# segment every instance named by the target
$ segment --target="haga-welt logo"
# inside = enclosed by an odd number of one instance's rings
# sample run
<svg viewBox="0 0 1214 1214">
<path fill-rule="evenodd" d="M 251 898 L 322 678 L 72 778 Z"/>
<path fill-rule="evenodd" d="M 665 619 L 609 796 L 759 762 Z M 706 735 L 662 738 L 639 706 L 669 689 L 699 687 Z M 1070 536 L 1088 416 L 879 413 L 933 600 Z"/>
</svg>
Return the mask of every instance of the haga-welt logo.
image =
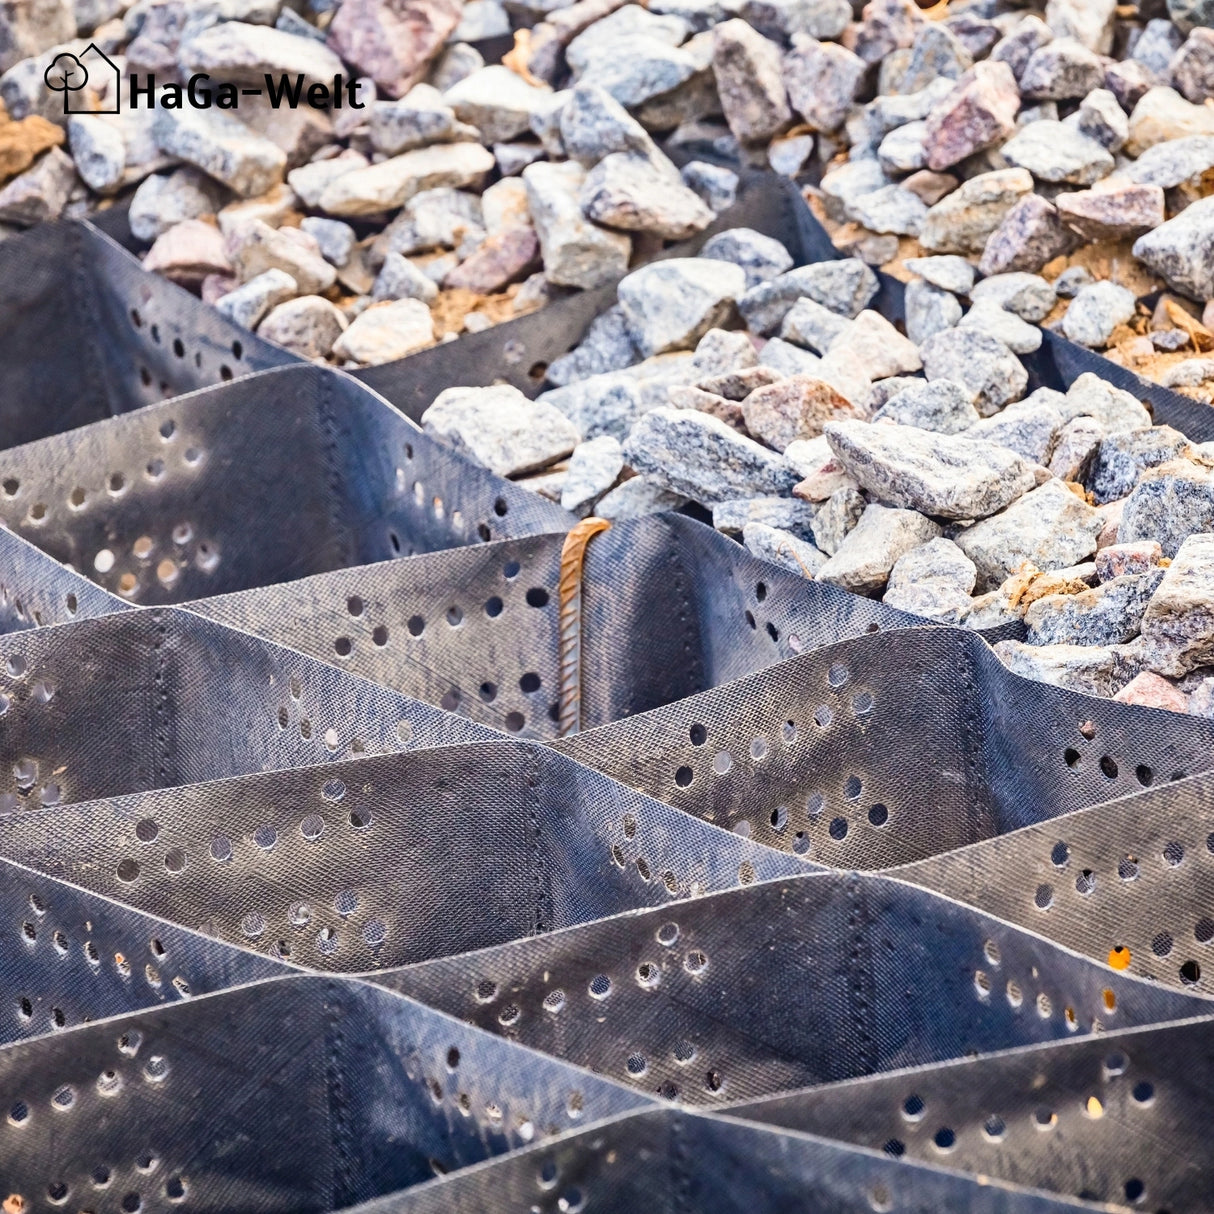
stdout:
<svg viewBox="0 0 1214 1214">
<path fill-rule="evenodd" d="M 304 74 L 265 73 L 263 86 L 237 86 L 231 82 L 213 83 L 208 73 L 193 73 L 185 83 L 169 82 L 157 85 L 154 73 L 131 73 L 126 78 L 127 105 L 129 109 L 145 108 L 180 109 L 184 106 L 200 109 L 237 109 L 242 96 L 266 97 L 271 107 L 295 109 L 302 105 L 322 109 L 365 108 L 365 103 L 357 98 L 357 79 L 335 74 L 331 82 L 307 82 Z M 121 111 L 123 84 L 119 68 L 92 42 L 79 55 L 64 51 L 56 55 L 44 72 L 45 87 L 62 95 L 64 114 L 117 113 Z"/>
</svg>

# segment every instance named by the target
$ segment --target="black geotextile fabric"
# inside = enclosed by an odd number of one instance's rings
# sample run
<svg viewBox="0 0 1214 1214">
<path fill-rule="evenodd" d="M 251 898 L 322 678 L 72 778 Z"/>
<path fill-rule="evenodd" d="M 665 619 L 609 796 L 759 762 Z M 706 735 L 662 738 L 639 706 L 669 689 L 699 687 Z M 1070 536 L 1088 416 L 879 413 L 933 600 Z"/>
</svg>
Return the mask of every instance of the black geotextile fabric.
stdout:
<svg viewBox="0 0 1214 1214">
<path fill-rule="evenodd" d="M 1014 677 L 976 634 L 933 625 L 757 561 L 731 540 L 681 515 L 619 523 L 590 541 L 580 579 L 580 731 L 559 739 L 560 557 L 572 516 L 438 446 L 408 421 L 445 386 L 508 380 L 529 393 L 613 296 L 612 286 L 353 378 L 300 362 L 232 326 L 85 224 L 60 224 L 5 242 L 0 427 L 0 697 L 0 1198 L 6 1214 L 61 1211 L 560 1211 L 972 1211 L 1035 1214 L 1088 1207 L 1214 1210 L 1207 1144 L 1214 972 L 1214 723 L 1095 699 Z M 1156 419 L 1206 439 L 1209 412 L 1050 334 L 1028 364 L 1035 384 L 1063 387 L 1090 369 L 1152 402 Z M 799 264 L 837 255 L 792 184 L 760 177 L 716 227 L 747 225 L 783 239 Z M 884 278 L 876 306 L 899 317 L 899 288 Z"/>
<path fill-rule="evenodd" d="M 495 538 L 568 528 L 573 518 L 546 500 L 503 480 L 438 444 L 366 387 L 341 373 L 298 364 L 189 394 L 69 433 L 0 452 L 0 515 L 9 549 L 15 536 L 90 577 L 120 602 L 151 606 L 275 583 L 320 572 Z M 6 570 L 6 599 L 22 598 L 22 618 L 11 601 L 3 608 L 9 627 L 61 622 L 108 601 L 66 584 L 53 568 L 43 578 L 25 570 L 34 555 L 24 551 Z"/>
<path fill-rule="evenodd" d="M 186 291 L 159 276 L 145 272 L 133 257 L 108 237 L 84 223 L 66 221 L 42 226 L 0 245 L 0 447 L 9 447 L 72 429 L 170 397 L 256 371 L 297 361 L 293 356 L 227 320 Z"/>
</svg>

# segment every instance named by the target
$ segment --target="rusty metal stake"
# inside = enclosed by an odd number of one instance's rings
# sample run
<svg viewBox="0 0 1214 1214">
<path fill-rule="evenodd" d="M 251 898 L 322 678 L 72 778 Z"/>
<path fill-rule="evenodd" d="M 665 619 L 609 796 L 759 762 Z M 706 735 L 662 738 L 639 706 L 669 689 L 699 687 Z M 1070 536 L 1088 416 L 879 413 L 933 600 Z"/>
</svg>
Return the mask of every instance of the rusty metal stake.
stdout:
<svg viewBox="0 0 1214 1214">
<path fill-rule="evenodd" d="M 578 523 L 567 535 L 562 548 L 558 591 L 559 601 L 559 644 L 560 666 L 559 707 L 559 733 L 562 737 L 579 730 L 581 722 L 582 638 L 582 576 L 586 551 L 592 537 L 612 527 L 608 520 L 592 516 Z"/>
</svg>

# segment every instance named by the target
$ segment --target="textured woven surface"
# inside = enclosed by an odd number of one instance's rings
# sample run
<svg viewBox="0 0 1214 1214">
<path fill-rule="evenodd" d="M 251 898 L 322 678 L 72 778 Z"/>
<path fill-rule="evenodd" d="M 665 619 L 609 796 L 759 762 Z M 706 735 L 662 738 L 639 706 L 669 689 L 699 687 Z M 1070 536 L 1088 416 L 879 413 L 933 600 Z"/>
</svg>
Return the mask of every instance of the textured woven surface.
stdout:
<svg viewBox="0 0 1214 1214">
<path fill-rule="evenodd" d="M 1008 674 L 979 635 L 935 626 L 756 561 L 732 541 L 681 515 L 621 523 L 590 541 L 583 575 L 582 732 L 558 741 L 558 571 L 571 515 L 437 446 L 410 422 L 442 386 L 507 379 L 530 393 L 610 295 L 610 288 L 354 378 L 293 361 L 137 266 L 117 244 L 85 225 L 61 225 L 2 244 L 0 385 L 0 731 L 0 1198 L 6 1214 L 60 1211 L 534 1211 L 780 1211 L 1044 1214 L 1093 1200 L 1175 1213 L 1214 1209 L 1206 1143 L 1213 934 L 1212 723 L 1071 694 Z M 779 236 L 802 263 L 833 252 L 791 187 L 752 189 L 729 219 Z M 1030 368 L 1038 381 L 1060 387 L 1103 361 L 1050 337 Z M 1208 420 L 1179 397 L 1126 382 L 1166 421 L 1201 439 Z M 877 303 L 897 317 L 899 290 L 887 279 Z"/>
</svg>

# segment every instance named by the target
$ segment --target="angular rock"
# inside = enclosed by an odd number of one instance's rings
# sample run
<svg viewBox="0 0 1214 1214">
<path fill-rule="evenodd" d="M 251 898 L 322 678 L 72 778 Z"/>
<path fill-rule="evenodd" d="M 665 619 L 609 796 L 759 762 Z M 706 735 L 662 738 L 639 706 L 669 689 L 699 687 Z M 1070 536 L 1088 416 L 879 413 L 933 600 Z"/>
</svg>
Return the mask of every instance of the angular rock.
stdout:
<svg viewBox="0 0 1214 1214">
<path fill-rule="evenodd" d="M 565 154 L 588 169 L 611 153 L 634 153 L 644 156 L 654 156 L 658 151 L 644 127 L 639 124 L 619 102 L 601 88 L 580 83 L 565 95 L 567 99 L 558 111 L 560 136 Z"/>
<path fill-rule="evenodd" d="M 1151 415 L 1133 395 L 1110 384 L 1092 372 L 1085 372 L 1074 381 L 1059 406 L 1066 420 L 1083 414 L 1099 420 L 1106 435 L 1142 429 L 1152 425 Z"/>
<path fill-rule="evenodd" d="M 1190 136 L 1214 136 L 1214 109 L 1206 105 L 1194 105 L 1170 87 L 1156 87 L 1147 91 L 1135 105 L 1129 119 L 1129 137 L 1124 150 L 1131 156 L 1139 156 L 1147 149 L 1164 142 Z"/>
<path fill-rule="evenodd" d="M 443 95 L 443 101 L 452 108 L 459 119 L 477 128 L 485 142 L 492 143 L 508 141 L 530 130 L 531 117 L 545 105 L 551 93 L 550 89 L 531 85 L 519 75 L 503 65 L 490 65 L 482 68 L 459 81 Z"/>
<path fill-rule="evenodd" d="M 1101 144 L 1061 122 L 1038 121 L 1025 124 L 1000 150 L 1003 157 L 1013 165 L 1027 169 L 1039 181 L 1085 185 L 1089 185 L 1108 175 L 1114 167 L 1113 157 Z"/>
<path fill-rule="evenodd" d="M 866 157 L 847 162 L 825 173 L 820 184 L 822 199 L 827 211 L 832 217 L 842 220 L 845 216 L 846 208 L 869 193 L 891 183 L 878 158 Z"/>
<path fill-rule="evenodd" d="M 740 402 L 756 390 L 778 382 L 782 377 L 770 368 L 758 365 L 741 370 L 734 371 L 697 381 L 696 387 L 704 391 L 717 394 L 730 401 Z"/>
<path fill-rule="evenodd" d="M 1214 380 L 1214 358 L 1188 358 L 1169 367 L 1156 378 L 1164 387 L 1195 387 L 1209 380 Z M 1159 335 L 1151 334 L 1157 345 Z M 1169 329 L 1168 334 L 1177 332 Z"/>
<path fill-rule="evenodd" d="M 92 191 L 103 195 L 115 193 L 124 183 L 127 155 L 127 149 L 122 118 L 114 115 L 74 115 L 69 120 L 68 127 L 71 152 L 78 173 Z"/>
<path fill-rule="evenodd" d="M 926 131 L 926 121 L 920 120 L 895 128 L 882 139 L 877 150 L 878 159 L 886 172 L 892 175 L 911 173 L 926 168 L 926 151 L 924 145 L 924 138 Z"/>
<path fill-rule="evenodd" d="M 1097 87 L 1087 94 L 1081 103 L 1076 115 L 1076 125 L 1080 133 L 1092 139 L 1111 152 L 1119 151 L 1127 140 L 1129 134 L 1128 117 L 1111 91 Z"/>
<path fill-rule="evenodd" d="M 976 285 L 971 294 L 972 301 L 976 304 L 991 304 L 1015 314 L 1023 320 L 1036 323 L 1044 320 L 1052 310 L 1056 302 L 1056 293 L 1054 288 L 1047 280 L 1036 274 L 1024 272 L 1009 272 L 986 277 Z"/>
<path fill-rule="evenodd" d="M 306 85 L 319 83 L 331 86 L 335 76 L 345 76 L 345 68 L 340 58 L 324 45 L 311 38 L 236 20 L 230 20 L 193 31 L 183 38 L 178 49 L 178 63 L 186 76 L 194 72 L 207 73 L 219 79 L 237 83 L 261 85 L 267 75 L 303 76 Z"/>
<path fill-rule="evenodd" d="M 979 418 L 968 389 L 942 378 L 933 382 L 921 382 L 898 393 L 874 413 L 873 421 L 889 420 L 904 425 L 948 435 L 958 434 L 978 423 Z"/>
<path fill-rule="evenodd" d="M 395 360 L 432 344 L 434 340 L 433 320 L 429 308 L 419 300 L 406 299 L 375 304 L 360 313 L 351 323 L 334 345 L 333 355 L 361 365 L 377 365 Z"/>
<path fill-rule="evenodd" d="M 627 463 L 655 483 L 707 505 L 742 497 L 788 494 L 798 477 L 796 469 L 782 456 L 745 437 L 720 420 L 699 412 L 658 407 L 641 416 L 623 446 Z"/>
<path fill-rule="evenodd" d="M 899 92 L 914 93 L 924 88 L 939 78 L 958 80 L 973 64 L 973 58 L 967 48 L 948 26 L 942 23 L 926 22 L 919 27 L 910 48 L 910 53 L 899 81 Z"/>
<path fill-rule="evenodd" d="M 1006 639 L 994 645 L 995 653 L 1009 670 L 1020 676 L 1090 695 L 1111 697 L 1127 684 L 1138 671 L 1137 666 L 1122 647 L 1070 646 L 1037 646 Z"/>
<path fill-rule="evenodd" d="M 1136 237 L 1161 225 L 1165 219 L 1165 204 L 1164 191 L 1159 185 L 1106 184 L 1099 188 L 1060 195 L 1056 203 L 1059 214 L 1065 223 L 1087 241 L 1115 240 Z"/>
<path fill-rule="evenodd" d="M 825 424 L 843 417 L 854 417 L 854 412 L 848 401 L 828 384 L 809 375 L 794 375 L 750 393 L 742 403 L 742 414 L 747 428 L 752 435 L 782 452 L 793 442 L 822 435 Z"/>
<path fill-rule="evenodd" d="M 1116 433 L 1103 438 L 1090 475 L 1085 482 L 1097 503 L 1102 504 L 1126 497 L 1132 492 L 1142 475 L 1147 469 L 1167 463 L 1181 455 L 1189 445 L 1188 437 L 1167 426 L 1157 426 L 1152 428 Z"/>
<path fill-rule="evenodd" d="M 829 132 L 838 128 L 845 118 L 863 79 L 867 64 L 856 55 L 836 43 L 820 42 L 804 33 L 792 37 L 792 49 L 785 57 L 783 65 L 784 82 L 792 105 L 810 128 L 816 131 Z"/>
<path fill-rule="evenodd" d="M 1022 17 L 991 50 L 990 59 L 1007 63 L 1017 78 L 1021 77 L 1033 52 L 1053 40 L 1053 33 L 1041 18 L 1033 12 Z"/>
<path fill-rule="evenodd" d="M 450 142 L 470 133 L 475 139 L 473 128 L 464 127 L 438 90 L 427 84 L 418 84 L 397 101 L 377 101 L 372 108 L 368 124 L 370 139 L 375 150 L 390 156 L 435 143 Z"/>
<path fill-rule="evenodd" d="M 917 345 L 921 345 L 936 333 L 955 326 L 961 319 L 963 314 L 962 306 L 955 296 L 922 280 L 917 279 L 906 285 L 904 297 L 906 330 L 908 338 Z"/>
<path fill-rule="evenodd" d="M 1188 698 L 1181 690 L 1167 680 L 1149 671 L 1144 671 L 1137 675 L 1112 698 L 1118 702 L 1182 713 L 1191 711 Z"/>
<path fill-rule="evenodd" d="M 1172 61 L 1170 67 L 1175 86 L 1186 99 L 1196 104 L 1204 102 L 1207 97 L 1214 96 L 1214 30 L 1207 28 L 1194 28 Z"/>
<path fill-rule="evenodd" d="M 1065 226 L 1055 206 L 1037 194 L 1028 194 L 1013 205 L 986 239 L 979 268 L 984 275 L 994 275 L 1018 271 L 1036 272 L 1054 258 L 1070 250 L 1076 239 Z"/>
<path fill-rule="evenodd" d="M 784 245 L 774 238 L 747 228 L 732 228 L 715 234 L 704 243 L 699 255 L 704 258 L 729 262 L 740 266 L 745 274 L 747 290 L 779 276 L 792 267 L 793 259 Z"/>
<path fill-rule="evenodd" d="M 578 198 L 587 174 L 574 161 L 557 164 L 538 162 L 527 167 L 522 174 L 527 190 L 528 204 L 540 243 L 546 278 L 554 284 L 589 289 L 602 285 L 626 273 L 631 252 L 631 242 L 628 236 L 599 228 L 584 216 Z"/>
<path fill-rule="evenodd" d="M 818 548 L 829 555 L 836 554 L 843 541 L 860 520 L 868 504 L 859 490 L 852 485 L 843 485 L 833 491 L 821 506 L 817 508 L 812 527 L 812 538 Z"/>
<path fill-rule="evenodd" d="M 999 340 L 979 331 L 954 328 L 934 334 L 920 348 L 927 380 L 947 379 L 960 384 L 970 391 L 979 415 L 988 416 L 1007 403 L 1020 397 L 1027 386 L 1028 374 L 1017 357 Z"/>
<path fill-rule="evenodd" d="M 1103 525 L 1101 514 L 1055 478 L 1014 501 L 1003 511 L 962 530 L 955 538 L 958 545 L 978 568 L 978 589 L 984 592 L 999 586 L 1026 561 L 1043 570 L 1064 569 L 1088 558 L 1096 551 L 1096 539 Z"/>
<path fill-rule="evenodd" d="M 335 342 L 347 326 L 346 318 L 337 307 L 322 297 L 315 295 L 307 295 L 278 304 L 261 322 L 257 330 L 259 336 L 289 350 L 304 359 L 321 359 L 330 353 Z"/>
<path fill-rule="evenodd" d="M 1079 482 L 1085 480 L 1098 451 L 1103 431 L 1099 422 L 1090 417 L 1080 416 L 1067 421 L 1059 432 L 1048 467 L 1050 472 L 1061 480 Z"/>
<path fill-rule="evenodd" d="M 283 270 L 275 268 L 267 270 L 225 294 L 215 304 L 216 310 L 237 324 L 253 330 L 270 309 L 299 294 L 299 289 L 296 280 Z"/>
<path fill-rule="evenodd" d="M 1214 298 L 1214 196 L 1194 202 L 1177 216 L 1139 238 L 1133 246 L 1134 255 L 1167 281 L 1172 288 L 1200 302 Z"/>
<path fill-rule="evenodd" d="M 929 209 L 920 236 L 920 244 L 932 252 L 982 253 L 990 234 L 997 229 L 1013 206 L 1024 196 L 1032 193 L 1033 181 L 1028 171 L 1022 168 L 1009 168 L 981 174 L 970 179 Z"/>
<path fill-rule="evenodd" d="M 1020 88 L 1023 95 L 1034 100 L 1064 100 L 1084 97 L 1104 84 L 1105 70 L 1100 56 L 1073 40 L 1057 39 L 1033 51 L 1020 78 Z"/>
<path fill-rule="evenodd" d="M 416 266 L 397 252 L 387 256 L 372 288 L 371 297 L 376 300 L 418 299 L 428 304 L 434 300 L 438 293 L 437 285 Z"/>
<path fill-rule="evenodd" d="M 806 296 L 797 300 L 785 316 L 780 329 L 780 337 L 821 354 L 826 353 L 832 343 L 848 329 L 850 321 Z"/>
<path fill-rule="evenodd" d="M 692 361 L 692 367 L 696 374 L 705 377 L 720 376 L 755 368 L 758 364 L 758 358 L 753 344 L 746 333 L 721 329 L 711 329 L 706 332 L 697 345 Z"/>
<path fill-rule="evenodd" d="M 728 315 L 734 302 L 745 290 L 745 276 L 740 268 L 731 264 L 699 258 L 673 258 L 643 266 L 620 281 L 618 298 L 635 345 L 645 357 L 671 350 L 692 348 L 707 330 L 719 326 Z"/>
<path fill-rule="evenodd" d="M 180 109 L 157 109 L 152 129 L 157 146 L 165 153 L 191 164 L 243 197 L 251 197 L 262 194 L 283 180 L 286 164 L 286 153 L 270 140 L 256 134 L 237 119 L 223 111 L 185 106 Z"/>
<path fill-rule="evenodd" d="M 955 88 L 927 118 L 924 136 L 924 147 L 927 167 L 937 171 L 947 169 L 986 147 L 1002 142 L 1013 134 L 1020 100 L 1012 70 L 1004 63 L 984 61 L 976 64 L 960 78 Z"/>
<path fill-rule="evenodd" d="M 343 0 L 328 29 L 328 45 L 345 61 L 376 82 L 377 87 L 390 97 L 402 97 L 424 74 L 427 64 L 440 50 L 459 22 L 462 6 L 459 0 Z"/>
<path fill-rule="evenodd" d="M 783 497 L 763 497 L 739 499 L 717 503 L 712 510 L 713 527 L 726 534 L 740 535 L 747 524 L 757 523 L 789 533 L 801 540 L 814 542 L 813 522 L 818 512 L 814 506 L 800 500 Z"/>
<path fill-rule="evenodd" d="M 1210 26 L 1214 21 L 1214 10 L 1211 9 L 1210 0 L 1167 0 L 1168 14 L 1179 29 L 1186 34 L 1196 26 Z"/>
<path fill-rule="evenodd" d="M 1010 407 L 993 416 L 979 421 L 965 433 L 966 437 L 992 442 L 1015 451 L 1031 463 L 1046 464 L 1057 435 L 1063 424 L 1062 415 L 1057 409 L 1047 403 L 1033 404 L 1020 402 L 1014 407 Z"/>
<path fill-rule="evenodd" d="M 479 388 L 454 387 L 443 390 L 420 418 L 423 430 L 457 451 L 501 476 L 517 475 L 545 467 L 570 454 L 578 444 L 579 436 L 570 422 L 557 409 L 538 401 L 530 401 L 517 389 L 506 384 Z"/>
<path fill-rule="evenodd" d="M 308 208 L 319 208 L 320 200 L 329 184 L 344 174 L 368 167 L 370 162 L 360 153 L 348 149 L 338 155 L 326 160 L 316 161 L 291 170 L 287 175 L 288 185 Z"/>
<path fill-rule="evenodd" d="M 729 169 L 702 161 L 691 161 L 678 170 L 683 183 L 703 201 L 714 214 L 718 214 L 733 205 L 736 200 L 739 183 L 739 176 Z"/>
<path fill-rule="evenodd" d="M 1204 533 L 1189 536 L 1176 552 L 1141 620 L 1141 651 L 1146 665 L 1155 672 L 1176 677 L 1209 664 L 1214 657 L 1214 535 Z"/>
<path fill-rule="evenodd" d="M 821 369 L 822 361 L 817 356 L 791 343 L 778 338 L 770 338 L 765 344 L 759 355 L 760 364 L 773 370 L 782 376 L 798 374 L 815 374 Z"/>
<path fill-rule="evenodd" d="M 815 576 L 826 563 L 827 557 L 810 543 L 788 532 L 761 522 L 748 522 L 742 530 L 742 543 L 752 555 L 809 578 Z"/>
<path fill-rule="evenodd" d="M 588 218 L 606 226 L 631 231 L 647 231 L 667 239 L 684 239 L 702 230 L 712 222 L 714 214 L 698 195 L 684 185 L 670 163 L 663 157 L 659 160 L 630 153 L 612 153 L 599 162 L 587 175 L 578 196 L 583 212 Z"/>
<path fill-rule="evenodd" d="M 1188 536 L 1214 531 L 1214 471 L 1204 463 L 1180 458 L 1144 471 L 1125 505 L 1118 531 L 1120 541 L 1154 540 L 1160 543 L 1165 556 L 1174 557 Z"/>
<path fill-rule="evenodd" d="M 1097 552 L 1095 561 L 1098 579 L 1102 582 L 1110 581 L 1123 575 L 1145 573 L 1161 565 L 1162 548 L 1156 541 L 1140 541 L 1133 543 L 1112 545 Z"/>
<path fill-rule="evenodd" d="M 918 371 L 922 364 L 918 349 L 912 341 L 900 334 L 890 321 L 875 311 L 863 310 L 830 345 L 829 351 L 832 361 L 860 371 L 871 381 Z"/>
<path fill-rule="evenodd" d="M 970 598 L 976 578 L 976 567 L 952 541 L 938 537 L 904 554 L 892 568 L 883 602 L 920 616 L 954 622 L 970 604 Z"/>
<path fill-rule="evenodd" d="M 644 476 L 634 476 L 620 484 L 599 500 L 595 507 L 596 516 L 614 521 L 618 521 L 681 508 L 688 500 L 686 496 L 672 492 Z"/>
<path fill-rule="evenodd" d="M 474 195 L 446 187 L 423 191 L 411 198 L 399 214 L 373 241 L 371 247 L 371 263 L 378 266 L 389 253 L 396 252 L 406 256 L 441 248 L 457 248 L 467 242 L 474 245 L 484 238 L 484 219 L 481 199 Z"/>
<path fill-rule="evenodd" d="M 858 258 L 816 263 L 796 268 L 747 290 L 738 301 L 738 307 L 752 333 L 768 334 L 777 330 L 795 301 L 806 296 L 842 316 L 856 317 L 878 292 L 878 280 L 872 270 Z"/>
<path fill-rule="evenodd" d="M 897 185 L 889 185 L 862 197 L 846 208 L 848 217 L 872 232 L 916 236 L 920 233 L 928 208 L 916 194 Z"/>
<path fill-rule="evenodd" d="M 29 169 L 10 180 L 0 191 L 0 222 L 25 227 L 59 218 L 77 181 L 74 163 L 59 147 L 53 147 Z"/>
<path fill-rule="evenodd" d="M 983 302 L 974 304 L 961 320 L 958 327 L 983 333 L 998 340 L 1014 353 L 1021 354 L 1030 353 L 1038 349 L 1043 341 L 1041 331 L 1037 326 L 1030 324 L 992 302 Z"/>
<path fill-rule="evenodd" d="M 904 259 L 903 265 L 911 273 L 917 275 L 930 285 L 944 291 L 960 295 L 968 295 L 974 286 L 975 276 L 974 267 L 962 257 L 955 255 Z"/>
<path fill-rule="evenodd" d="M 632 341 L 622 310 L 616 304 L 592 321 L 581 342 L 573 350 L 550 363 L 546 379 L 558 387 L 607 372 L 623 369 L 638 361 L 639 355 Z"/>
<path fill-rule="evenodd" d="M 150 249 L 143 262 L 145 271 L 160 273 L 180 284 L 197 285 L 208 275 L 230 273 L 232 269 L 225 247 L 224 239 L 216 227 L 197 218 L 180 222 L 160 235 Z"/>
<path fill-rule="evenodd" d="M 721 105 L 732 132 L 740 142 L 747 143 L 769 139 L 791 122 L 791 113 L 781 72 L 781 51 L 777 44 L 764 37 L 743 20 L 734 19 L 715 26 L 712 66 Z"/>
<path fill-rule="evenodd" d="M 560 498 L 562 508 L 575 513 L 583 510 L 608 491 L 619 477 L 624 465 L 623 451 L 619 441 L 613 437 L 605 435 L 578 444 L 572 454 Z"/>
<path fill-rule="evenodd" d="M 1129 321 L 1135 315 L 1136 299 L 1132 292 L 1126 288 L 1109 281 L 1100 281 L 1080 290 L 1070 304 L 1062 320 L 1062 329 L 1067 338 L 1081 345 L 1101 349 L 1107 345 L 1116 327 Z"/>
<path fill-rule="evenodd" d="M 299 228 L 315 240 L 324 259 L 339 268 L 347 265 L 357 239 L 355 231 L 349 225 L 341 221 L 312 216 L 307 216 L 301 222 Z"/>
<path fill-rule="evenodd" d="M 986 518 L 1028 492 L 1037 483 L 1033 468 L 1009 449 L 984 442 L 907 427 L 875 425 L 859 422 L 834 422 L 823 431 L 837 459 L 862 487 L 883 501 L 939 517 L 964 520 Z"/>
<path fill-rule="evenodd" d="M 502 229 L 486 238 L 473 253 L 444 277 L 443 285 L 449 288 L 463 288 L 479 293 L 494 293 L 502 290 L 511 283 L 521 280 L 538 268 L 540 261 L 540 246 L 538 236 L 532 227 L 519 225 Z"/>
<path fill-rule="evenodd" d="M 319 197 L 318 208 L 328 214 L 340 216 L 372 215 L 399 207 L 420 192 L 442 187 L 464 188 L 480 186 L 489 172 L 495 167 L 494 157 L 488 149 L 474 143 L 452 143 L 420 148 L 366 167 L 343 173 L 326 185 Z"/>
<path fill-rule="evenodd" d="M 334 284 L 336 277 L 336 270 L 322 257 L 316 240 L 300 229 L 288 228 L 275 229 L 259 220 L 254 220 L 233 231 L 227 238 L 228 255 L 241 280 L 247 281 L 269 269 L 277 268 L 286 271 L 296 282 L 302 295 L 318 294 Z"/>
<path fill-rule="evenodd" d="M 867 506 L 857 524 L 849 531 L 836 552 L 818 572 L 818 580 L 831 583 L 858 594 L 875 594 L 881 591 L 897 561 L 905 554 L 940 535 L 940 526 L 912 510 L 896 509 L 874 503 Z"/>
</svg>

